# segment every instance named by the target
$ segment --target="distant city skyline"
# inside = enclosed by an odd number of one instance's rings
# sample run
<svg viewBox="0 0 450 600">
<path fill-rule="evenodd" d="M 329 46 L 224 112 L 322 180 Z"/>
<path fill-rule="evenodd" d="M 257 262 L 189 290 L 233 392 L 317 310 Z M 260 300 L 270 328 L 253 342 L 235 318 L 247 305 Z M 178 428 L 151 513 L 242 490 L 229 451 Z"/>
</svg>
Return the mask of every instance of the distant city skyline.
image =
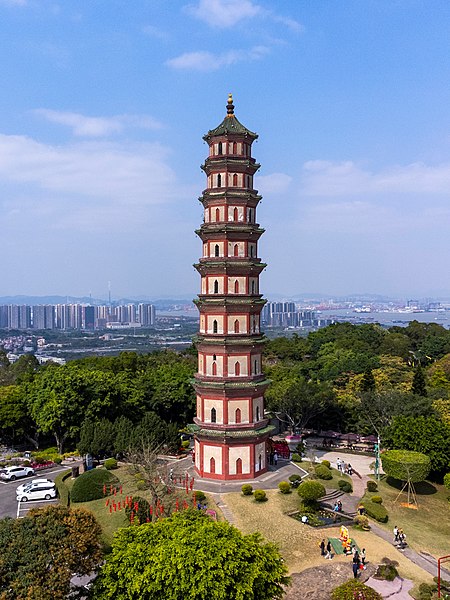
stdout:
<svg viewBox="0 0 450 600">
<path fill-rule="evenodd" d="M 125 4 L 109 0 L 74 4 L 53 0 L 0 0 L 0 47 L 2 54 L 0 113 L 0 295 L 47 295 L 108 297 L 108 280 L 115 298 L 196 297 L 200 278 L 192 266 L 201 254 L 201 241 L 193 234 L 203 215 L 197 199 L 207 184 L 199 166 L 207 157 L 202 135 L 222 122 L 228 92 L 233 92 L 236 116 L 245 126 L 259 134 L 253 153 L 262 166 L 254 181 L 263 198 L 258 217 L 266 232 L 260 241 L 259 254 L 268 267 L 260 279 L 264 297 L 292 298 L 316 289 L 321 297 L 379 294 L 397 298 L 449 297 L 450 243 L 450 128 L 448 72 L 450 3 L 439 0 L 430 5 L 424 1 L 350 0 L 345 4 L 301 3 L 296 0 L 138 0 Z"/>
</svg>

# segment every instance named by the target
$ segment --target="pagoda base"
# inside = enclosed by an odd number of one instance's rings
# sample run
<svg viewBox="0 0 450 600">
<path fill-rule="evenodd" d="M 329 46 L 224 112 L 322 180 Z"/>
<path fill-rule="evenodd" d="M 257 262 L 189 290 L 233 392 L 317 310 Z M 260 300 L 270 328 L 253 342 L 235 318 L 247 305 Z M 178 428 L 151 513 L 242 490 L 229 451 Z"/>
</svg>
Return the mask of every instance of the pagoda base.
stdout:
<svg viewBox="0 0 450 600">
<path fill-rule="evenodd" d="M 267 436 L 263 439 L 247 440 L 223 439 L 219 440 L 195 439 L 195 471 L 201 477 L 206 479 L 227 481 L 255 479 L 268 470 L 267 459 Z"/>
</svg>

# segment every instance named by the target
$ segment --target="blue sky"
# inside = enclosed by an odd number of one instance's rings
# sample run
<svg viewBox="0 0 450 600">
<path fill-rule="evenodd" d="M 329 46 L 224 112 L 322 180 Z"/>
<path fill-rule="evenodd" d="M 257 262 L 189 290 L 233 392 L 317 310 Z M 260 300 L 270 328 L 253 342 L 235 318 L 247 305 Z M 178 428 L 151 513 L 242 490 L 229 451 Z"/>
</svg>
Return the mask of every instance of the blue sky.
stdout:
<svg viewBox="0 0 450 600">
<path fill-rule="evenodd" d="M 203 217 L 198 198 L 206 184 L 199 167 L 208 153 L 201 136 L 224 118 L 227 93 L 233 92 L 238 120 L 260 135 L 253 153 L 262 166 L 255 183 L 263 196 L 258 219 L 266 231 L 260 243 L 260 255 L 269 265 L 261 279 L 264 293 L 286 297 L 312 291 L 325 294 L 380 293 L 397 296 L 450 294 L 450 5 L 449 1 L 381 0 L 348 0 L 344 2 L 293 0 L 64 0 L 0 0 L 0 229 L 1 233 L 0 294 L 106 294 L 109 280 L 114 296 L 194 296 L 199 288 L 199 276 L 192 266 L 200 254 L 202 244 L 193 232 Z"/>
</svg>

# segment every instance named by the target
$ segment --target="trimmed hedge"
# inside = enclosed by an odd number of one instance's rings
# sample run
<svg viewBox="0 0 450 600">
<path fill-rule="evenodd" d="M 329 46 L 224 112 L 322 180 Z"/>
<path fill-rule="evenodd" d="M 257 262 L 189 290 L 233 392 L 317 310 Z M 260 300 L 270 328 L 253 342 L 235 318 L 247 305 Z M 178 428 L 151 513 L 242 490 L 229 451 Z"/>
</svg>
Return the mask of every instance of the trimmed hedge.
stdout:
<svg viewBox="0 0 450 600">
<path fill-rule="evenodd" d="M 287 494 L 291 493 L 291 487 L 290 483 L 286 481 L 283 481 L 279 483 L 278 486 L 279 489 L 282 494 Z"/>
<path fill-rule="evenodd" d="M 290 482 L 294 482 L 300 480 L 301 480 L 301 476 L 297 474 L 293 474 L 289 476 L 289 480 Z"/>
<path fill-rule="evenodd" d="M 110 486 L 116 487 L 119 483 L 118 478 L 108 470 L 100 468 L 101 469 L 94 469 L 81 474 L 75 481 L 71 493 L 71 502 L 86 502 L 99 499 L 103 497 L 103 486 L 106 485 L 106 495 L 110 494 Z"/>
<path fill-rule="evenodd" d="M 367 490 L 372 493 L 378 491 L 378 487 L 376 482 L 372 480 L 368 480 L 367 483 Z"/>
<path fill-rule="evenodd" d="M 318 478 L 324 480 L 331 480 L 333 476 L 331 471 L 328 467 L 323 464 L 321 464 L 316 467 L 315 468 L 315 473 Z"/>
<path fill-rule="evenodd" d="M 409 480 L 413 482 L 420 482 L 425 480 L 429 473 L 431 468 L 431 462 L 429 457 L 422 453 L 404 450 L 390 450 L 380 455 L 384 472 L 389 476 L 395 479 L 404 481 Z"/>
<path fill-rule="evenodd" d="M 204 492 L 200 490 L 195 490 L 194 493 L 196 502 L 205 502 L 207 498 Z"/>
<path fill-rule="evenodd" d="M 253 492 L 253 495 L 256 502 L 265 502 L 267 499 L 266 492 L 263 490 L 258 489 Z"/>
<path fill-rule="evenodd" d="M 70 495 L 69 490 L 65 482 L 71 475 L 71 470 L 63 472 L 56 476 L 54 481 L 59 495 L 60 504 L 67 507 L 70 505 Z"/>
<path fill-rule="evenodd" d="M 331 468 L 331 464 L 329 460 L 322 460 L 320 464 L 325 466 L 329 469 Z"/>
<path fill-rule="evenodd" d="M 302 458 L 300 454 L 296 453 L 292 454 L 291 460 L 294 462 L 302 462 Z"/>
<path fill-rule="evenodd" d="M 339 480 L 338 481 L 338 486 L 340 490 L 346 493 L 351 493 L 353 490 L 352 484 L 349 481 L 341 479 Z"/>
<path fill-rule="evenodd" d="M 251 484 L 243 484 L 241 488 L 242 493 L 244 496 L 248 496 L 253 494 L 253 489 Z"/>
<path fill-rule="evenodd" d="M 371 497 L 371 501 L 374 503 L 378 504 L 382 504 L 383 501 L 382 497 L 378 495 L 375 495 Z"/>
<path fill-rule="evenodd" d="M 361 596 L 366 600 L 383 600 L 383 597 L 371 587 L 367 586 L 356 579 L 352 579 L 332 590 L 332 600 L 353 600 L 359 597 L 359 592 L 362 592 Z"/>
<path fill-rule="evenodd" d="M 361 503 L 364 507 L 366 514 L 370 517 L 380 522 L 385 523 L 388 521 L 388 513 L 385 507 L 379 504 L 374 503 L 366 500 Z"/>
<path fill-rule="evenodd" d="M 104 467 L 108 470 L 118 469 L 117 468 L 118 466 L 117 461 L 115 458 L 109 458 L 104 461 Z"/>
<path fill-rule="evenodd" d="M 306 502 L 314 502 L 326 494 L 325 488 L 320 482 L 312 480 L 304 481 L 298 489 L 298 493 L 301 498 Z"/>
</svg>

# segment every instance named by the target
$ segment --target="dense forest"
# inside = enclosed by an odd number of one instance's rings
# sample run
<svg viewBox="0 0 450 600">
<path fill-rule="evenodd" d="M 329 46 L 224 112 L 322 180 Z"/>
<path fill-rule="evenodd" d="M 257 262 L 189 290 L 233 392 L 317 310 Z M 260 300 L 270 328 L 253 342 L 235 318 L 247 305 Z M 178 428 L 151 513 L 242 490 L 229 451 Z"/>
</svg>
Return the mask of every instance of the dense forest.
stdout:
<svg viewBox="0 0 450 600">
<path fill-rule="evenodd" d="M 446 472 L 450 461 L 450 332 L 438 324 L 424 324 L 413 321 L 406 327 L 393 327 L 387 330 L 376 324 L 353 325 L 348 323 L 335 324 L 305 336 L 281 337 L 267 342 L 265 350 L 265 373 L 273 381 L 267 393 L 267 408 L 284 422 L 287 428 L 298 430 L 308 428 L 363 433 L 381 433 L 384 446 L 422 451 L 430 455 L 434 472 Z M 124 452 L 134 441 L 143 439 L 170 447 L 177 445 L 180 429 L 193 420 L 196 398 L 191 383 L 196 367 L 196 352 L 192 347 L 184 353 L 162 351 L 144 355 L 126 351 L 116 357 L 91 357 L 72 361 L 63 366 L 50 364 L 40 367 L 32 355 L 23 356 L 12 365 L 0 349 L 0 414 L 1 442 L 10 445 L 25 443 L 35 448 L 55 442 L 60 452 L 77 447 L 82 451 L 101 453 Z"/>
</svg>

